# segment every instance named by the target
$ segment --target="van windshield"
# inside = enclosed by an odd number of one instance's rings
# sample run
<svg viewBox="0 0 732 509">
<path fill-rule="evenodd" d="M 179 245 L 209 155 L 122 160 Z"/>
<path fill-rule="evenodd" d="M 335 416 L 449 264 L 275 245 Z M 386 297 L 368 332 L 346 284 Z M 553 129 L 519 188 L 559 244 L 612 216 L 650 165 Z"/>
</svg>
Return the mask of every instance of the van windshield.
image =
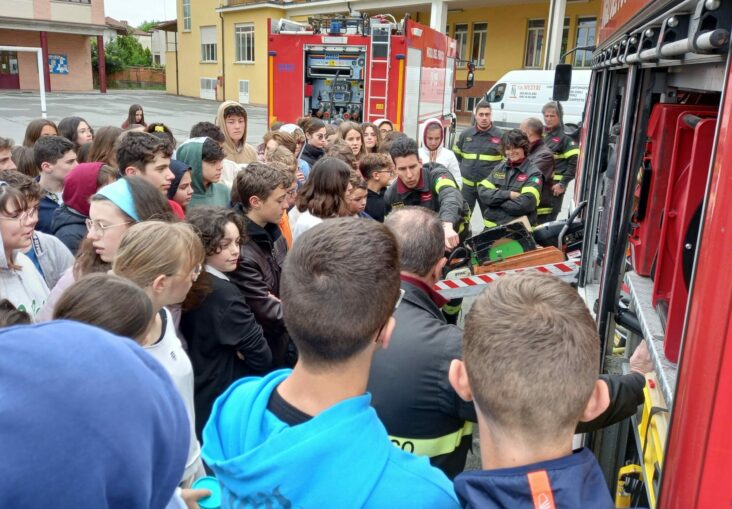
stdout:
<svg viewBox="0 0 732 509">
<path fill-rule="evenodd" d="M 499 83 L 492 88 L 486 95 L 487 102 L 491 103 L 501 101 L 503 98 L 506 87 L 506 83 Z"/>
</svg>

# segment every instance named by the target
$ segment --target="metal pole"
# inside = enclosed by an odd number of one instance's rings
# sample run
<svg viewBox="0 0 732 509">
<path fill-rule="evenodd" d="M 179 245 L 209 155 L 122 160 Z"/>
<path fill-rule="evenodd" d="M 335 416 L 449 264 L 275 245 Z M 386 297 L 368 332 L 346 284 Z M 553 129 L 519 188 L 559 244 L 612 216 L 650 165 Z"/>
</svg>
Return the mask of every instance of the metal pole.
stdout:
<svg viewBox="0 0 732 509">
<path fill-rule="evenodd" d="M 41 103 L 41 116 L 43 119 L 47 118 L 46 99 L 46 92 L 45 81 L 43 71 L 44 71 L 43 52 L 41 48 L 36 48 L 37 61 L 39 78 L 39 87 Z"/>
</svg>

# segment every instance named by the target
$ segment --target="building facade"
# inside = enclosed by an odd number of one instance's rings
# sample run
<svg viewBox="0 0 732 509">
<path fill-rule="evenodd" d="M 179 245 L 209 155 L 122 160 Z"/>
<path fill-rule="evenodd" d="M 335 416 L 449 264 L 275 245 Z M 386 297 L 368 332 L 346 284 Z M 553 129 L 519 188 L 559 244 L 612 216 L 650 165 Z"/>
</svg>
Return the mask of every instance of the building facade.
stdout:
<svg viewBox="0 0 732 509">
<path fill-rule="evenodd" d="M 61 91 L 92 91 L 93 87 L 90 36 L 103 36 L 105 28 L 105 21 L 103 0 L 2 0 L 3 8 L 0 14 L 0 65 L 0 89 L 39 90 L 39 77 L 36 53 L 14 50 L 13 47 L 42 48 L 45 67 L 43 71 L 46 90 Z"/>
<path fill-rule="evenodd" d="M 307 21 L 308 16 L 348 13 L 348 9 L 371 15 L 389 13 L 399 20 L 408 12 L 416 21 L 429 25 L 434 18 L 434 0 L 353 0 L 349 2 L 334 0 L 287 1 L 279 0 L 177 0 L 177 64 L 175 71 L 168 65 L 168 92 L 216 100 L 236 100 L 246 104 L 265 105 L 267 100 L 267 39 L 268 19 L 277 20 L 285 18 L 297 21 Z M 473 89 L 459 91 L 456 112 L 468 114 L 477 100 L 505 73 L 514 69 L 542 69 L 544 64 L 549 5 L 548 0 L 520 4 L 512 0 L 442 0 L 445 21 L 440 28 L 458 41 L 459 55 L 476 63 L 475 82 Z M 594 44 L 601 7 L 600 0 L 566 1 L 563 47 L 571 48 L 580 45 Z M 589 67 L 589 53 L 581 52 L 564 60 L 580 67 Z M 467 65 L 461 64 L 456 75 L 458 87 L 465 83 Z"/>
</svg>

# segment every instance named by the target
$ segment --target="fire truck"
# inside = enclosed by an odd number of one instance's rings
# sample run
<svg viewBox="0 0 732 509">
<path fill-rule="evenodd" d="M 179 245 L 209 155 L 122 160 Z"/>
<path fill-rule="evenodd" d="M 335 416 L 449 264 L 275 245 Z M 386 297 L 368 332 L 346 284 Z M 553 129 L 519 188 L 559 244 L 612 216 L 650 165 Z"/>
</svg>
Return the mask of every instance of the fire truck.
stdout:
<svg viewBox="0 0 732 509">
<path fill-rule="evenodd" d="M 724 507 L 732 504 L 732 283 L 732 218 L 732 89 L 729 52 L 732 3 L 727 0 L 604 0 L 582 130 L 574 202 L 585 206 L 579 218 L 585 226 L 577 285 L 589 307 L 595 312 L 603 349 L 603 365 L 606 372 L 623 372 L 626 357 L 643 337 L 649 346 L 655 369 L 647 378 L 644 407 L 635 419 L 592 436 L 591 441 L 619 507 L 688 508 Z"/>
<path fill-rule="evenodd" d="M 421 125 L 428 119 L 438 119 L 450 135 L 454 130 L 455 73 L 458 60 L 456 41 L 437 31 L 406 18 L 398 23 L 390 14 L 372 17 L 351 15 L 347 17 L 310 18 L 307 24 L 286 20 L 268 21 L 268 115 L 270 123 L 277 120 L 291 122 L 302 116 L 314 116 L 326 121 L 351 120 L 359 122 L 372 122 L 384 118 L 389 119 L 397 129 L 418 140 Z M 472 85 L 472 63 L 468 67 L 468 85 Z"/>
</svg>

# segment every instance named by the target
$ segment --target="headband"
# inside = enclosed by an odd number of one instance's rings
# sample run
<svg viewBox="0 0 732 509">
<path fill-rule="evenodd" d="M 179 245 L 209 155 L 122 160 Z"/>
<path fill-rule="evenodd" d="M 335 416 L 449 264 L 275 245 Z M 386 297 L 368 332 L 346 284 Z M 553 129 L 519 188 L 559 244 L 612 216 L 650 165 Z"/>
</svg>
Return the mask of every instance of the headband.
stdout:
<svg viewBox="0 0 732 509">
<path fill-rule="evenodd" d="M 130 217 L 137 222 L 141 221 L 137 213 L 134 201 L 128 181 L 123 178 L 114 182 L 99 189 L 96 194 L 100 195 L 108 199 Z"/>
</svg>

